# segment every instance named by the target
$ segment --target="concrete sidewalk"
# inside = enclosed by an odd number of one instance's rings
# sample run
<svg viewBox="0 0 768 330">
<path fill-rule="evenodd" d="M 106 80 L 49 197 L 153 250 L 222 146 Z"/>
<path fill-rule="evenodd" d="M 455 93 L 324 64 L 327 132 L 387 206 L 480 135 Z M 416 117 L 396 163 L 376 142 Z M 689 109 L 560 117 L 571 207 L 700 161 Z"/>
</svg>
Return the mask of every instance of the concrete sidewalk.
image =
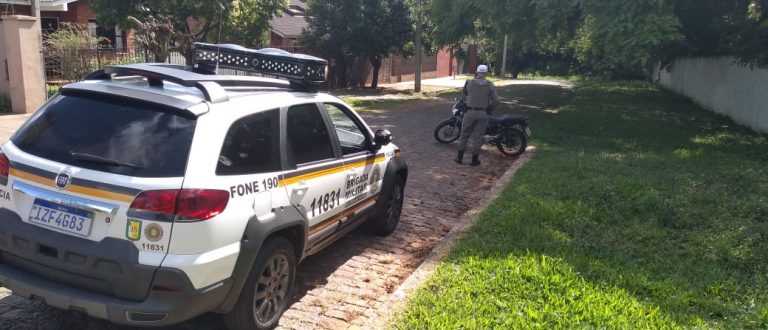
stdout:
<svg viewBox="0 0 768 330">
<path fill-rule="evenodd" d="M 6 142 L 16 131 L 32 114 L 2 114 L 0 117 L 0 143 Z"/>
</svg>

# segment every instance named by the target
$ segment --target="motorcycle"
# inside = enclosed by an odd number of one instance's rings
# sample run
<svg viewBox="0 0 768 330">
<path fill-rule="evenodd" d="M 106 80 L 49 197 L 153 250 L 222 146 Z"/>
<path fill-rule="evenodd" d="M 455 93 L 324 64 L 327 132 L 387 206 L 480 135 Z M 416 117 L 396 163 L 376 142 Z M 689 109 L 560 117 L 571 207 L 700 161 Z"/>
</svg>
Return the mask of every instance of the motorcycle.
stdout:
<svg viewBox="0 0 768 330">
<path fill-rule="evenodd" d="M 496 146 L 499 151 L 503 154 L 510 157 L 517 157 L 525 151 L 527 146 L 528 140 L 531 136 L 531 130 L 528 124 L 528 117 L 523 115 L 506 114 L 498 116 L 489 116 L 489 121 L 483 139 L 483 143 L 490 143 Z M 451 117 L 442 120 L 437 126 L 434 131 L 434 136 L 436 140 L 442 143 L 450 143 L 459 139 L 460 136 L 463 117 L 466 112 L 461 102 L 456 102 L 453 107 Z"/>
</svg>

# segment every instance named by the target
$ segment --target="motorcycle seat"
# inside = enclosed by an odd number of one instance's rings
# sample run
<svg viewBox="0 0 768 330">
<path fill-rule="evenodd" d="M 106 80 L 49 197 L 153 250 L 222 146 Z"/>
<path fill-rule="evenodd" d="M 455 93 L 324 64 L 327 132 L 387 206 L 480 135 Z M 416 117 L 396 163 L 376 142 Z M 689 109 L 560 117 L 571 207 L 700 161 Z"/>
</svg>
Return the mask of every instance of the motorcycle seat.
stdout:
<svg viewBox="0 0 768 330">
<path fill-rule="evenodd" d="M 490 116 L 489 119 L 489 124 L 506 123 L 519 123 L 524 122 L 528 120 L 528 117 L 524 115 L 506 114 L 505 115 L 495 116 Z"/>
</svg>

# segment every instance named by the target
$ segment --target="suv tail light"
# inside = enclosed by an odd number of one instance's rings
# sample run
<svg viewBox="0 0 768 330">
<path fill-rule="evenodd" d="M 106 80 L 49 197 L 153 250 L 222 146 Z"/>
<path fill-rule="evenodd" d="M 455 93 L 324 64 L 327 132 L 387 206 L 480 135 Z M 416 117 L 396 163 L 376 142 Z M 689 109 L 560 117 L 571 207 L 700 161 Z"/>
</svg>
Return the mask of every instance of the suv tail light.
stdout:
<svg viewBox="0 0 768 330">
<path fill-rule="evenodd" d="M 207 220 L 221 213 L 227 206 L 229 199 L 229 192 L 223 190 L 201 189 L 182 189 L 180 190 L 154 190 L 141 192 L 133 201 L 128 211 L 128 216 L 158 220 L 171 221 L 175 216 L 176 221 L 182 221 L 187 222 Z"/>
<path fill-rule="evenodd" d="M 10 162 L 7 156 L 1 151 L 0 152 L 0 184 L 4 186 L 7 185 L 9 176 L 10 168 Z"/>
</svg>

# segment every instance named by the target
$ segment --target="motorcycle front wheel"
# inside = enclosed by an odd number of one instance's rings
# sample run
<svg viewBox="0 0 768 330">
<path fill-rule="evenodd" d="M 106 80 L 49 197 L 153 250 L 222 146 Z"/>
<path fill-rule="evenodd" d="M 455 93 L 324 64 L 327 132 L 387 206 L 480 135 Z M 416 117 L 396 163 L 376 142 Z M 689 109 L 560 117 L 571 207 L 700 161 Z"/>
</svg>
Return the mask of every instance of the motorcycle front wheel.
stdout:
<svg viewBox="0 0 768 330">
<path fill-rule="evenodd" d="M 445 122 L 438 125 L 434 131 L 434 136 L 437 141 L 443 143 L 448 143 L 456 141 L 460 137 L 461 131 L 461 127 L 455 123 Z"/>
<path fill-rule="evenodd" d="M 499 151 L 503 154 L 510 157 L 517 157 L 525 151 L 527 146 L 527 136 L 521 131 L 514 128 L 506 128 L 502 130 L 499 138 L 495 143 Z"/>
</svg>

